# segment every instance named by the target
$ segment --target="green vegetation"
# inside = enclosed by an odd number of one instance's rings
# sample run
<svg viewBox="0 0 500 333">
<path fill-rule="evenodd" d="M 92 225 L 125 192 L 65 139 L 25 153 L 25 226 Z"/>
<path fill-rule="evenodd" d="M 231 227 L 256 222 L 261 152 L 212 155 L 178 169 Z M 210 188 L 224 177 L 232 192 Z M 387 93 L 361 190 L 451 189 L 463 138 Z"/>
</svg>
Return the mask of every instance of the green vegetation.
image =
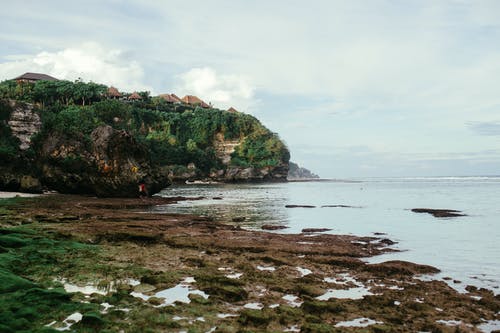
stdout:
<svg viewBox="0 0 500 333">
<path fill-rule="evenodd" d="M 86 105 L 104 98 L 107 87 L 104 85 L 91 82 L 87 83 L 78 80 L 74 82 L 64 80 L 58 81 L 46 81 L 42 80 L 34 83 L 23 82 L 19 84 L 12 80 L 0 82 L 0 98 L 21 100 L 27 102 L 34 102 L 49 106 L 54 104 L 67 105 L 73 104 Z"/>
<path fill-rule="evenodd" d="M 84 313 L 95 311 L 99 306 L 95 304 L 84 304 L 75 301 L 61 288 L 46 289 L 54 285 L 53 279 L 69 269 L 74 272 L 77 266 L 81 269 L 83 262 L 78 259 L 87 256 L 95 249 L 85 245 L 69 241 L 58 241 L 38 235 L 28 228 L 11 228 L 9 229 L 0 229 L 0 284 L 0 332 L 55 332 L 55 330 L 41 327 L 55 320 L 62 320 L 76 311 Z"/>
<path fill-rule="evenodd" d="M 7 124 L 7 120 L 9 119 L 11 113 L 11 109 L 7 102 L 0 100 L 0 165 L 6 163 L 14 158 L 18 152 L 19 143 L 18 139 L 12 136 L 10 128 Z"/>
<path fill-rule="evenodd" d="M 77 140 L 90 148 L 90 135 L 95 128 L 101 125 L 109 125 L 118 130 L 125 130 L 132 135 L 136 142 L 148 151 L 151 164 L 158 166 L 185 166 L 191 162 L 206 175 L 212 170 L 225 168 L 216 157 L 215 142 L 223 140 L 238 140 L 242 143 L 232 156 L 231 165 L 241 167 L 273 167 L 289 162 L 289 153 L 286 147 L 276 134 L 271 132 L 252 116 L 241 113 L 232 113 L 217 109 L 205 109 L 183 104 L 176 105 L 167 103 L 159 97 L 150 97 L 148 92 L 141 92 L 143 99 L 135 102 L 107 99 L 105 93 L 108 87 L 94 83 L 62 81 L 41 81 L 17 84 L 13 81 L 0 82 L 0 98 L 17 100 L 37 103 L 43 126 L 42 130 L 34 139 L 35 149 L 40 150 L 43 143 L 50 136 L 56 134 L 69 140 Z M 6 112 L 1 105 L 0 114 L 0 135 L 2 139 L 0 146 L 0 154 L 3 160 L 14 157 L 16 153 L 16 143 L 10 136 L 8 128 L 3 122 Z"/>
</svg>

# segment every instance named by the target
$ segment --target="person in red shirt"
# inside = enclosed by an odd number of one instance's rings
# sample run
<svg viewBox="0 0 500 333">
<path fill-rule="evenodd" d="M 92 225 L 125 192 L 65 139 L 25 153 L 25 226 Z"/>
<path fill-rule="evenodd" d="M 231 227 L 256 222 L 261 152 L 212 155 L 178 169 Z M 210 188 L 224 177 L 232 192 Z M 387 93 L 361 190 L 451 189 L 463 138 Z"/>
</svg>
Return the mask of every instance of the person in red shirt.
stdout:
<svg viewBox="0 0 500 333">
<path fill-rule="evenodd" d="M 138 187 L 139 195 L 140 198 L 148 197 L 149 196 L 144 180 L 141 180 L 139 183 Z"/>
</svg>

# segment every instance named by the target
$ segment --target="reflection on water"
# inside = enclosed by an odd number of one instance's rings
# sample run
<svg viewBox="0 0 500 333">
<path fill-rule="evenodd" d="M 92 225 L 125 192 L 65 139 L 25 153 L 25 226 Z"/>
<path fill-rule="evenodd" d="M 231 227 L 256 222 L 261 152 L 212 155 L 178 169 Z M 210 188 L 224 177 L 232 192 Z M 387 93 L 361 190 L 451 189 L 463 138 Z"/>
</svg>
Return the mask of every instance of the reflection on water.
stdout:
<svg viewBox="0 0 500 333">
<path fill-rule="evenodd" d="M 261 229 L 262 225 L 288 225 L 288 215 L 286 211 L 282 209 L 288 200 L 282 195 L 277 197 L 277 193 L 283 193 L 286 188 L 286 184 L 265 185 L 235 184 L 222 184 L 220 185 L 187 185 L 168 188 L 162 191 L 159 195 L 167 196 L 203 197 L 206 199 L 189 201 L 182 201 L 175 205 L 159 206 L 152 211 L 157 212 L 194 214 L 212 217 L 218 221 L 251 229 Z"/>
</svg>

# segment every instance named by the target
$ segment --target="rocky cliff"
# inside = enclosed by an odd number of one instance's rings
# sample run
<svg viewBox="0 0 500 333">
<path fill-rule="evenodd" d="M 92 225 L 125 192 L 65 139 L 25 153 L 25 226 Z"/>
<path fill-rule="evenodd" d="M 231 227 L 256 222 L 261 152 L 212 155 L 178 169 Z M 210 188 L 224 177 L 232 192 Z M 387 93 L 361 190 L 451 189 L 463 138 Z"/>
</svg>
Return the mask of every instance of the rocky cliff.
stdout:
<svg viewBox="0 0 500 333">
<path fill-rule="evenodd" d="M 137 196 L 139 182 L 145 182 L 150 193 L 155 193 L 169 185 L 168 177 L 159 170 L 151 167 L 146 149 L 137 143 L 129 133 L 123 130 L 116 130 L 108 125 L 103 125 L 94 129 L 90 136 L 91 140 L 89 144 L 56 134 L 49 135 L 43 143 L 41 151 L 41 179 L 43 184 L 52 189 L 65 193 L 93 193 L 99 196 L 108 197 L 116 196 L 121 197 Z"/>
<path fill-rule="evenodd" d="M 38 108 L 33 104 L 10 100 L 1 102 L 0 123 L 0 190 L 39 192 L 45 189 L 68 193 L 83 193 L 106 197 L 137 197 L 139 182 L 145 182 L 150 193 L 155 193 L 169 185 L 173 181 L 217 181 L 221 182 L 260 181 L 286 181 L 289 153 L 284 144 L 253 117 L 243 114 L 235 114 L 215 109 L 206 110 L 186 108 L 180 112 L 165 111 L 161 112 L 149 105 L 138 107 L 128 103 L 106 100 L 91 106 L 82 107 L 57 105 L 50 108 Z"/>
<path fill-rule="evenodd" d="M 305 168 L 301 167 L 297 164 L 290 161 L 289 166 L 288 176 L 287 179 L 290 180 L 300 180 L 315 179 L 319 179 L 320 177 L 309 170 Z"/>
</svg>

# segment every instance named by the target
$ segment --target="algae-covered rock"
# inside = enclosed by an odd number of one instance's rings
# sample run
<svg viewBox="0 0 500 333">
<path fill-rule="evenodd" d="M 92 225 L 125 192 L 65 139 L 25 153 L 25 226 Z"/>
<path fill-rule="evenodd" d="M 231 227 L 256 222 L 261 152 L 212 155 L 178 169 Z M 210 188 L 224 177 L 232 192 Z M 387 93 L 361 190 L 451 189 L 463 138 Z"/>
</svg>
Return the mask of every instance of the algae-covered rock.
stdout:
<svg viewBox="0 0 500 333">
<path fill-rule="evenodd" d="M 16 275 L 4 269 L 0 269 L 0 293 L 13 292 L 11 291 L 22 290 L 35 287 L 35 285 L 30 281 Z"/>
<path fill-rule="evenodd" d="M 84 314 L 83 313 L 82 320 L 77 324 L 76 324 L 74 328 L 76 328 L 80 327 L 84 329 L 87 328 L 91 328 L 96 331 L 105 325 L 106 322 L 102 318 L 100 313 L 96 312 L 89 312 Z"/>
<path fill-rule="evenodd" d="M 267 326 L 275 317 L 274 313 L 266 309 L 262 310 L 246 309 L 241 312 L 239 319 L 237 320 L 245 326 Z"/>
<path fill-rule="evenodd" d="M 301 328 L 300 332 L 303 333 L 325 333 L 340 332 L 342 331 L 336 329 L 332 326 L 324 323 L 305 323 Z"/>
<path fill-rule="evenodd" d="M 17 237 L 13 235 L 0 235 L 0 246 L 7 248 L 17 248 L 22 247 L 27 245 L 27 241 L 21 238 Z"/>
</svg>

